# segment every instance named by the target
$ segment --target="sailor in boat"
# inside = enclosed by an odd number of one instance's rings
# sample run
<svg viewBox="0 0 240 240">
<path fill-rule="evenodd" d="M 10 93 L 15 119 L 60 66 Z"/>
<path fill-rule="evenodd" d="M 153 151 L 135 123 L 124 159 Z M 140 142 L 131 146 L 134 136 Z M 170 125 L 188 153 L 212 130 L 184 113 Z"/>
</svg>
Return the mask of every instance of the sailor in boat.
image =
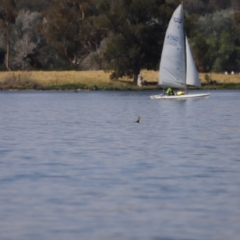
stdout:
<svg viewBox="0 0 240 240">
<path fill-rule="evenodd" d="M 171 90 L 173 89 L 169 87 L 166 92 L 167 95 L 172 96 L 170 95 L 175 95 L 173 90 Z"/>
</svg>

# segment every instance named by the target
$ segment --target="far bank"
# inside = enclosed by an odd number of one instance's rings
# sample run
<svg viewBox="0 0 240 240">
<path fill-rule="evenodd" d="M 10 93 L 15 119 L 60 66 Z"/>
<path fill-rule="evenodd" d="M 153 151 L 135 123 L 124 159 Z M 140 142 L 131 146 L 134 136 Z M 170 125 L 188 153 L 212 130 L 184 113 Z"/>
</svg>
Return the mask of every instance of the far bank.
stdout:
<svg viewBox="0 0 240 240">
<path fill-rule="evenodd" d="M 151 71 L 145 70 L 141 71 L 145 84 L 141 87 L 134 85 L 132 79 L 127 78 L 123 78 L 116 80 L 110 80 L 110 72 L 105 72 L 101 70 L 97 71 L 22 71 L 0 72 L 0 90 L 28 90 L 32 89 L 39 90 L 155 90 L 161 88 L 157 86 L 158 78 L 158 71 Z M 240 89 L 240 74 L 231 74 L 201 73 L 199 75 L 203 89 Z"/>
</svg>

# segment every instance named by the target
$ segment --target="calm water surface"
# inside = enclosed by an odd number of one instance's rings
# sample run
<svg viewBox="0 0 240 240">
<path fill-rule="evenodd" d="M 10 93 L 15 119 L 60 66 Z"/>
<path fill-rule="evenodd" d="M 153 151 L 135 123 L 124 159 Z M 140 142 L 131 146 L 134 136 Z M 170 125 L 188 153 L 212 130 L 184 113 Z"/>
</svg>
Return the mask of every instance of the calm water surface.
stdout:
<svg viewBox="0 0 240 240">
<path fill-rule="evenodd" d="M 149 100 L 148 96 L 156 93 L 149 92 L 0 92 L 0 240 L 7 240 L 77 239 L 90 240 L 215 240 L 240 240 L 240 91 L 212 91 L 210 98 L 195 100 Z M 134 122 L 140 114 L 142 119 L 139 124 Z"/>
</svg>

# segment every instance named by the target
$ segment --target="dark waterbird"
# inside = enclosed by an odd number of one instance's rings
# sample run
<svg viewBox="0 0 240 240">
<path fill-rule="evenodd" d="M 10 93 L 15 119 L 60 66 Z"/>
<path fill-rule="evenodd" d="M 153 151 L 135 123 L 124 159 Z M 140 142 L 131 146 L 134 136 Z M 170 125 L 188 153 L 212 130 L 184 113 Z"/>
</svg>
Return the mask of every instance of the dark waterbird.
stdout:
<svg viewBox="0 0 240 240">
<path fill-rule="evenodd" d="M 140 120 L 141 116 L 138 116 L 137 121 L 136 119 L 136 123 L 140 123 Z"/>
</svg>

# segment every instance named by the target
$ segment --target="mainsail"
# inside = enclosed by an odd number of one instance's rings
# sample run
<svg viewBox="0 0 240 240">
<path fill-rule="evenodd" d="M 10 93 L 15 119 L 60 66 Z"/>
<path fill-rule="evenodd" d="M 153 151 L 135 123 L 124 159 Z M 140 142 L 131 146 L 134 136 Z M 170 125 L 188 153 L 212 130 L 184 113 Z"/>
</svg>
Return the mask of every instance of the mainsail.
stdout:
<svg viewBox="0 0 240 240">
<path fill-rule="evenodd" d="M 184 21 L 183 8 L 181 3 L 178 8 L 174 12 L 172 17 L 169 23 L 166 33 L 163 48 L 160 64 L 159 79 L 159 85 L 182 89 L 186 89 L 186 61 L 185 42 L 184 25 Z"/>
</svg>

